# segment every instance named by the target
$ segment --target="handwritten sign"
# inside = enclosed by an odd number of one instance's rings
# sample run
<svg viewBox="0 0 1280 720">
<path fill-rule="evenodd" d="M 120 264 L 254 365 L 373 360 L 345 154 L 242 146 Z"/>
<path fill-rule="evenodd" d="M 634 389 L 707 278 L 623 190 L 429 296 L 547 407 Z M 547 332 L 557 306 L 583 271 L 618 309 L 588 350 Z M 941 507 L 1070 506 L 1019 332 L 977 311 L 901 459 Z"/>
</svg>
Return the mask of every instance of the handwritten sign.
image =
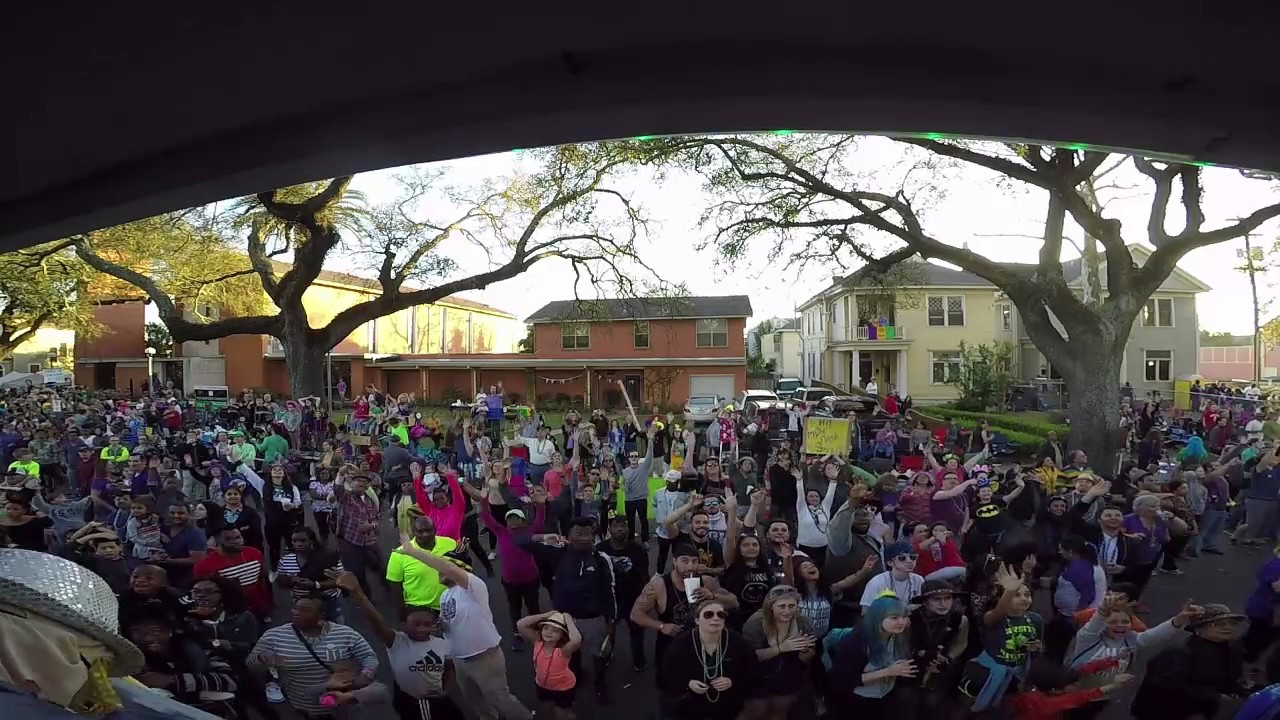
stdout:
<svg viewBox="0 0 1280 720">
<path fill-rule="evenodd" d="M 849 451 L 849 420 L 842 418 L 807 417 L 805 422 L 804 437 L 802 452 L 817 455 L 830 455 L 846 456 Z"/>
</svg>

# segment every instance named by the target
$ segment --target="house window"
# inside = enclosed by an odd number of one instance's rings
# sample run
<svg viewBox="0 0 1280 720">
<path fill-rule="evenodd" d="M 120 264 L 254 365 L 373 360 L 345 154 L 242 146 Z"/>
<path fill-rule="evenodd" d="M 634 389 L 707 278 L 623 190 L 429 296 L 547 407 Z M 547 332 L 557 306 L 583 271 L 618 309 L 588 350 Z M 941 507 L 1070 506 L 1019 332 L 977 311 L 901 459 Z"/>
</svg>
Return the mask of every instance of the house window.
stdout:
<svg viewBox="0 0 1280 720">
<path fill-rule="evenodd" d="M 1142 327 L 1174 327 L 1173 302 L 1171 298 L 1149 298 L 1145 304 L 1142 315 Z"/>
<path fill-rule="evenodd" d="M 929 296 L 927 300 L 928 326 L 964 326 L 964 296 Z"/>
<path fill-rule="evenodd" d="M 1001 319 L 1001 326 L 1003 331 L 1012 331 L 1012 305 L 1008 303 L 1000 303 L 999 308 Z"/>
<path fill-rule="evenodd" d="M 569 350 L 588 349 L 590 346 L 590 326 L 585 323 L 571 323 L 561 325 L 562 333 L 562 349 Z"/>
<path fill-rule="evenodd" d="M 38 363 L 28 364 L 28 373 L 39 373 L 41 370 L 41 365 Z"/>
<path fill-rule="evenodd" d="M 961 355 L 959 351 L 930 352 L 931 380 L 932 384 L 946 384 L 958 382 L 961 364 Z"/>
<path fill-rule="evenodd" d="M 1169 382 L 1172 378 L 1172 351 L 1168 350 L 1144 350 L 1145 380 L 1149 382 Z"/>
<path fill-rule="evenodd" d="M 774 353 L 781 353 L 782 349 L 782 337 L 781 333 L 776 333 L 772 336 L 773 350 Z"/>
<path fill-rule="evenodd" d="M 650 347 L 650 326 L 648 321 L 635 321 L 633 325 L 633 347 L 637 349 L 646 349 Z"/>
<path fill-rule="evenodd" d="M 728 330 L 727 319 L 721 318 L 717 319 L 702 319 L 697 321 L 696 342 L 696 347 L 727 347 Z"/>
</svg>

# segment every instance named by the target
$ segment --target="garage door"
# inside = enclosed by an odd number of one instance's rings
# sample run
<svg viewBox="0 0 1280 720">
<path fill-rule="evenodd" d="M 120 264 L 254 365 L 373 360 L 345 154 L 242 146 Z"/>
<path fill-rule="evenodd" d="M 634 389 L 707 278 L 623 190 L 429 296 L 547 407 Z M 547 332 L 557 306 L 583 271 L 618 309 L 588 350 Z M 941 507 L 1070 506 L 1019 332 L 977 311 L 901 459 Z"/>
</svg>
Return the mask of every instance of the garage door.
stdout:
<svg viewBox="0 0 1280 720">
<path fill-rule="evenodd" d="M 735 394 L 735 384 L 733 375 L 691 375 L 690 380 L 690 396 L 697 395 L 715 394 L 726 400 L 732 399 Z"/>
<path fill-rule="evenodd" d="M 211 386 L 217 387 L 226 386 L 225 360 L 220 358 L 191 357 L 190 362 L 190 376 L 185 383 L 188 393 L 192 387 Z"/>
</svg>

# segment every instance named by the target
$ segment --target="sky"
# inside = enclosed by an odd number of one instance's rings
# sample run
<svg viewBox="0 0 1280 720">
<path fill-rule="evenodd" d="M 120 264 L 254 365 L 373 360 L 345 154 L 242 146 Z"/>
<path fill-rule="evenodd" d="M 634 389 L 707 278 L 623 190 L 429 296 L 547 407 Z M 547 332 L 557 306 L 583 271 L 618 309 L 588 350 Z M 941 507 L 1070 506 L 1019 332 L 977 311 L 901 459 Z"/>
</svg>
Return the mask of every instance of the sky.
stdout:
<svg viewBox="0 0 1280 720">
<path fill-rule="evenodd" d="M 654 222 L 640 244 L 639 253 L 665 281 L 685 284 L 691 295 L 749 294 L 755 312 L 751 324 L 767 317 L 794 317 L 796 306 L 826 286 L 840 269 L 833 263 L 788 269 L 761 246 L 736 266 L 719 265 L 714 251 L 695 249 L 714 229 L 699 226 L 699 217 L 711 199 L 703 190 L 700 176 L 670 173 L 660 182 L 645 173 L 610 184 L 639 204 Z M 932 236 L 1000 261 L 1036 262 L 1040 241 L 1020 236 L 1041 234 L 1046 197 L 1041 191 L 1012 189 L 985 170 L 962 168 L 940 184 L 945 193 L 926 210 L 924 227 Z M 1251 298 L 1246 274 L 1237 271 L 1243 239 L 1193 251 L 1179 265 L 1214 289 L 1198 297 L 1200 329 L 1246 334 L 1252 333 Z M 552 259 L 539 264 L 517 278 L 463 295 L 525 318 L 548 301 L 574 298 L 574 278 L 567 262 Z M 1274 183 L 1246 179 L 1233 169 L 1205 168 L 1203 186 L 1207 230 L 1280 199 Z M 1127 165 L 1112 176 L 1125 188 L 1108 192 L 1106 214 L 1121 220 L 1126 242 L 1143 242 L 1151 195 L 1151 182 Z M 432 170 L 444 169 L 443 184 L 476 185 L 488 178 L 509 176 L 525 162 L 514 152 L 427 165 Z M 881 167 L 887 175 L 902 158 L 902 146 L 883 137 L 860 140 L 854 159 L 860 171 L 873 173 Z M 374 204 L 395 198 L 397 190 L 394 168 L 358 176 L 353 184 Z M 487 269 L 490 260 L 476 246 L 459 239 L 444 246 L 467 275 Z M 1280 296 L 1280 272 L 1270 277 L 1259 276 L 1259 297 L 1263 304 Z M 1269 248 L 1280 233 L 1280 225 L 1273 221 L 1256 231 L 1254 241 Z M 422 212 L 448 216 L 449 202 L 441 192 L 422 206 Z M 366 274 L 342 259 L 327 268 Z M 1176 232 L 1182 209 L 1176 206 L 1170 213 L 1169 231 Z M 1083 237 L 1079 228 L 1069 223 L 1065 235 L 1078 242 Z M 592 289 L 580 284 L 579 297 L 594 297 Z M 1079 255 L 1065 242 L 1063 259 Z M 1280 312 L 1280 302 L 1262 320 Z"/>
</svg>

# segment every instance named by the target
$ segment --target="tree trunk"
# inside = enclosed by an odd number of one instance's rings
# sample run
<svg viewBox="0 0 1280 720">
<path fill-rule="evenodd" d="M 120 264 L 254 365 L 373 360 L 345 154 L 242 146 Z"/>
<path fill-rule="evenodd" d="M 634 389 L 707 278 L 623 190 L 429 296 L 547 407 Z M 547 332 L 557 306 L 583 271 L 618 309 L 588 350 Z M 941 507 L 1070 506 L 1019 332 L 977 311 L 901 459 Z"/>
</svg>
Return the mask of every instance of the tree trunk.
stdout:
<svg viewBox="0 0 1280 720">
<path fill-rule="evenodd" d="M 326 356 L 330 348 L 326 347 L 309 337 L 305 337 L 291 341 L 283 341 L 286 365 L 290 386 L 290 393 L 293 398 L 312 396 L 325 398 L 325 388 Z"/>
<path fill-rule="evenodd" d="M 1068 441 L 1068 450 L 1083 450 L 1088 457 L 1088 464 L 1094 471 L 1110 477 L 1115 473 L 1117 453 L 1121 447 L 1117 409 L 1119 398 L 1119 381 L 1123 344 L 1117 349 L 1108 348 L 1106 343 L 1093 343 L 1085 342 L 1074 348 L 1074 364 L 1064 369 L 1063 376 L 1069 396 L 1069 411 L 1070 431 Z"/>
</svg>

